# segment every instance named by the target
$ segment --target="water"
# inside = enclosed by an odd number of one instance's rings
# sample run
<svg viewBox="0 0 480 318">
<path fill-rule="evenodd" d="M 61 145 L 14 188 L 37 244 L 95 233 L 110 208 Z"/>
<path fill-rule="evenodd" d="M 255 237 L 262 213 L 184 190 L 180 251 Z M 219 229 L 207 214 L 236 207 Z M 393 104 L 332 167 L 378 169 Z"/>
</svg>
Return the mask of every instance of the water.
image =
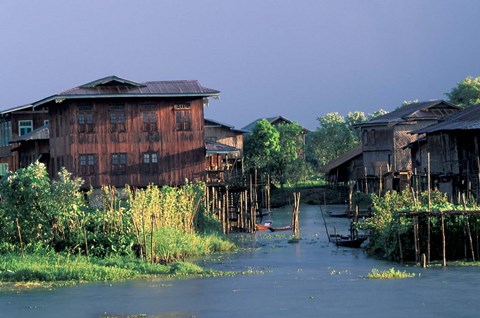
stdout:
<svg viewBox="0 0 480 318">
<path fill-rule="evenodd" d="M 407 267 L 367 257 L 361 249 L 338 248 L 328 241 L 319 206 L 305 206 L 300 209 L 300 228 L 302 240 L 298 243 L 288 243 L 291 232 L 261 232 L 254 235 L 244 235 L 242 241 L 246 245 L 255 247 L 244 252 L 218 257 L 202 262 L 202 265 L 218 269 L 245 271 L 251 269 L 265 272 L 263 274 L 188 280 L 134 281 L 83 285 L 0 295 L 0 317 L 101 317 L 140 314 L 156 317 L 366 317 L 479 317 L 480 268 L 436 268 L 424 270 L 416 267 Z M 384 270 L 392 267 L 417 274 L 414 278 L 394 280 L 370 280 L 363 278 L 374 268 Z M 292 207 L 282 209 L 274 210 L 271 217 L 277 227 L 289 224 Z M 334 225 L 343 233 L 347 234 L 348 220 L 325 216 L 331 232 Z M 341 209 L 345 207 L 327 207 Z"/>
</svg>

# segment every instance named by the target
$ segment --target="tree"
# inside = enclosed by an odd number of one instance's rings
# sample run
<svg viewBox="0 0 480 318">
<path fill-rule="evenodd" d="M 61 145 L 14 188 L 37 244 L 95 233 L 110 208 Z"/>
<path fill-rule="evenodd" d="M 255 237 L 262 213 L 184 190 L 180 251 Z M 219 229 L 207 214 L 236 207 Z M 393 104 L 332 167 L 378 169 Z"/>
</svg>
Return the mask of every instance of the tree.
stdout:
<svg viewBox="0 0 480 318">
<path fill-rule="evenodd" d="M 285 123 L 277 126 L 276 128 L 279 133 L 279 151 L 275 155 L 274 159 L 275 163 L 275 173 L 282 187 L 290 178 L 289 171 L 293 170 L 293 166 L 299 157 L 299 154 L 304 154 L 302 132 L 302 127 L 296 123 Z"/>
<path fill-rule="evenodd" d="M 383 109 L 380 109 L 372 113 L 370 113 L 367 117 L 367 121 L 371 120 L 384 115 L 388 113 L 389 112 Z"/>
<path fill-rule="evenodd" d="M 273 169 L 274 158 L 280 149 L 279 143 L 280 133 L 266 119 L 262 119 L 257 123 L 252 132 L 252 133 L 245 142 L 244 151 L 245 159 L 247 168 L 252 172 L 256 169 L 261 172 L 271 173 Z"/>
<path fill-rule="evenodd" d="M 51 246 L 64 245 L 68 243 L 74 244 L 81 241 L 84 228 L 84 204 L 83 195 L 80 190 L 83 180 L 77 178 L 73 179 L 70 173 L 63 168 L 59 173 L 57 179 L 50 181 L 45 165 L 37 161 L 25 168 L 10 173 L 4 178 L 0 179 L 0 192 L 2 200 L 0 202 L 0 228 L 2 228 L 0 239 L 5 242 L 16 243 L 20 238 L 18 232 L 21 231 L 23 243 L 38 243 Z"/>
<path fill-rule="evenodd" d="M 480 77 L 476 77 L 474 78 L 470 77 L 466 77 L 462 82 L 457 83 L 457 86 L 451 89 L 450 93 L 446 93 L 451 103 L 464 108 L 467 107 L 478 104 L 480 103 Z"/>
<path fill-rule="evenodd" d="M 335 112 L 317 118 L 320 124 L 316 131 L 312 132 L 309 136 L 307 145 L 308 149 L 308 158 L 319 166 L 323 166 L 330 161 L 345 153 L 360 143 L 359 139 L 351 126 L 346 122 L 344 117 Z M 356 116 L 352 115 L 349 120 L 354 121 Z"/>
</svg>

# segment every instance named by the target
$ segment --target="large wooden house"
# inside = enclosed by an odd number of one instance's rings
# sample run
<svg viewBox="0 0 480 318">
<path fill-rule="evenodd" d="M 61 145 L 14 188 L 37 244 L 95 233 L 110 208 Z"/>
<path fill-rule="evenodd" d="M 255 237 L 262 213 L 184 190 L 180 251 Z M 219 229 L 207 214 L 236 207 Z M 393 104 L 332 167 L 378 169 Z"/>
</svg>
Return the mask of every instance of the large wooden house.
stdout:
<svg viewBox="0 0 480 318">
<path fill-rule="evenodd" d="M 476 198 L 480 198 L 480 105 L 476 105 L 462 110 L 442 119 L 439 123 L 418 130 L 413 132 L 419 136 L 418 141 L 413 143 L 408 147 L 412 150 L 413 166 L 419 174 L 425 176 L 428 171 L 430 171 L 432 186 L 451 196 L 456 197 L 459 193 L 473 194 Z M 427 161 L 430 156 L 430 162 Z"/>
<path fill-rule="evenodd" d="M 32 133 L 36 129 L 48 123 L 48 153 L 41 153 L 46 162 L 51 176 L 55 176 L 61 167 L 65 167 L 76 176 L 82 177 L 86 182 L 84 186 L 96 188 L 106 184 L 122 187 L 127 184 L 140 187 L 146 186 L 151 183 L 158 184 L 179 185 L 187 181 L 203 180 L 205 175 L 205 141 L 204 106 L 208 101 L 208 97 L 217 96 L 219 91 L 203 87 L 196 81 L 160 81 L 139 83 L 113 76 L 109 76 L 71 89 L 38 101 L 30 105 L 4 112 L 0 123 L 3 145 L 1 162 L 8 164 L 11 171 L 21 167 L 21 158 L 24 153 L 33 153 L 26 144 L 29 140 L 21 137 L 23 128 L 29 120 L 28 133 Z M 6 151 L 9 147 L 11 152 L 9 158 Z M 20 115 L 27 112 L 25 119 Z"/>
</svg>

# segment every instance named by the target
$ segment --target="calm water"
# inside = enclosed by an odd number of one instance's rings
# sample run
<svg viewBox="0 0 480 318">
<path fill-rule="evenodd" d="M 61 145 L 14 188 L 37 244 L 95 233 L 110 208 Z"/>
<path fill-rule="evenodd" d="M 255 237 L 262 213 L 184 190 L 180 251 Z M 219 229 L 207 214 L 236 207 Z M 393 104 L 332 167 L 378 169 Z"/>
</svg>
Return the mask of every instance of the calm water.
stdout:
<svg viewBox="0 0 480 318">
<path fill-rule="evenodd" d="M 338 248 L 328 241 L 318 206 L 302 206 L 300 211 L 300 227 L 302 240 L 297 244 L 288 243 L 290 232 L 261 232 L 255 235 L 245 235 L 242 239 L 245 245 L 254 246 L 254 249 L 201 262 L 205 266 L 228 270 L 261 270 L 265 274 L 203 279 L 167 281 L 133 281 L 110 284 L 93 284 L 39 291 L 4 294 L 0 294 L 0 317 L 99 317 L 111 315 L 125 316 L 135 314 L 144 314 L 155 317 L 369 317 L 480 317 L 480 268 L 438 268 L 425 270 L 413 267 L 401 267 L 397 264 L 371 259 L 359 249 Z M 391 267 L 417 273 L 415 278 L 396 280 L 369 280 L 362 278 L 374 268 L 387 269 Z M 274 210 L 271 217 L 275 226 L 287 225 L 290 219 L 292 207 Z M 347 220 L 326 217 L 330 231 L 334 225 L 346 234 Z M 344 209 L 344 207 L 326 207 L 330 209 Z"/>
</svg>

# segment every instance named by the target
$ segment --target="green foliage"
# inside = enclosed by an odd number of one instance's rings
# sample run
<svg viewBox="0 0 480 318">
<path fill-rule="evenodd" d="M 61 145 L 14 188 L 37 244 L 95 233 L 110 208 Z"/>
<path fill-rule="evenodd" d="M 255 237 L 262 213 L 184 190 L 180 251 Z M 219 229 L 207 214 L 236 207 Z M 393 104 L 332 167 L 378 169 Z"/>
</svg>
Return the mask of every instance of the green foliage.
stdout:
<svg viewBox="0 0 480 318">
<path fill-rule="evenodd" d="M 18 232 L 20 232 L 24 244 L 39 242 L 47 246 L 58 247 L 78 243 L 83 235 L 86 218 L 84 211 L 85 207 L 83 196 L 79 190 L 84 181 L 78 178 L 72 179 L 70 173 L 62 169 L 55 180 L 50 180 L 44 164 L 37 162 L 28 167 L 9 174 L 0 180 L 0 192 L 2 199 L 0 203 L 0 217 L 3 230 L 0 235 L 3 242 L 18 243 L 20 239 Z"/>
<path fill-rule="evenodd" d="M 251 135 L 245 140 L 244 151 L 247 168 L 252 171 L 256 169 L 260 172 L 272 173 L 273 167 L 273 159 L 280 149 L 279 143 L 280 133 L 265 119 L 261 119 L 256 125 L 253 130 Z"/>
<path fill-rule="evenodd" d="M 411 278 L 416 276 L 415 273 L 408 273 L 405 271 L 396 270 L 393 268 L 388 269 L 390 270 L 385 270 L 381 271 L 375 268 L 372 269 L 372 270 L 367 276 L 368 279 L 396 279 Z"/>
<path fill-rule="evenodd" d="M 467 107 L 478 104 L 480 103 L 480 77 L 467 77 L 461 82 L 457 83 L 457 86 L 451 89 L 450 93 L 445 93 L 449 98 L 450 102 L 458 106 L 463 107 Z"/>
<path fill-rule="evenodd" d="M 344 117 L 335 112 L 317 118 L 320 124 L 316 131 L 309 134 L 308 143 L 308 158 L 319 166 L 323 166 L 332 160 L 345 153 L 356 146 L 360 143 L 358 136 L 353 127 L 346 121 Z M 354 121 L 356 120 L 353 115 L 350 120 Z"/>
<path fill-rule="evenodd" d="M 79 179 L 73 179 L 68 171 L 62 169 L 55 180 L 50 180 L 44 165 L 37 162 L 0 180 L 0 193 L 2 197 L 0 204 L 0 253 L 22 252 L 43 253 L 43 249 L 53 248 L 57 251 L 65 251 L 72 254 L 94 257 L 107 257 L 111 255 L 124 256 L 140 253 L 142 257 L 151 261 L 162 258 L 162 261 L 170 261 L 196 255 L 201 255 L 221 249 L 231 250 L 232 246 L 229 242 L 213 234 L 221 232 L 218 220 L 203 207 L 204 183 L 188 184 L 177 188 L 165 186 L 161 188 L 151 185 L 144 189 L 134 189 L 128 186 L 123 194 L 113 187 L 104 186 L 98 194 L 80 192 L 83 181 Z M 159 241 L 168 242 L 168 238 L 177 242 L 162 251 L 164 258 L 158 255 L 156 247 Z M 88 206 L 84 199 L 87 194 L 91 202 L 98 201 L 99 209 Z M 158 234 L 168 230 L 173 231 L 171 236 Z M 205 235 L 206 239 L 195 234 L 197 232 Z"/>
<path fill-rule="evenodd" d="M 301 177 L 305 171 L 301 168 L 305 168 L 304 160 L 298 156 L 303 155 L 304 151 L 303 136 L 302 127 L 295 123 L 284 123 L 286 124 L 281 124 L 276 127 L 279 133 L 279 150 L 273 155 L 274 175 L 278 181 L 282 186 L 290 180 L 296 175 Z"/>
<path fill-rule="evenodd" d="M 251 174 L 256 170 L 260 175 L 264 174 L 268 174 L 272 177 L 272 181 L 280 184 L 282 187 L 289 182 L 298 182 L 307 178 L 312 172 L 311 166 L 305 162 L 304 157 L 305 152 L 302 127 L 296 123 L 286 123 L 275 126 L 271 125 L 267 120 L 263 119 L 257 123 L 252 133 L 245 141 L 245 164 L 247 169 Z"/>
</svg>

